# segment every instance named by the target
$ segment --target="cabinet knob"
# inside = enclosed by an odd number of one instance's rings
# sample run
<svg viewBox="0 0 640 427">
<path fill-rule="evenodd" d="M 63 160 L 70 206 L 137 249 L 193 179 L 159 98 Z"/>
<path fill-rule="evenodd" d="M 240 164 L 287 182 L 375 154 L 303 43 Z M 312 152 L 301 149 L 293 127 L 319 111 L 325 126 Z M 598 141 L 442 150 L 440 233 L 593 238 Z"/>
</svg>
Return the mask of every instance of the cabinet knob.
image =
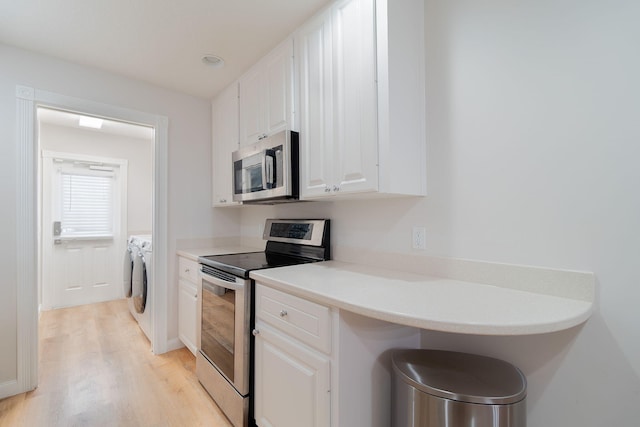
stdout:
<svg viewBox="0 0 640 427">
<path fill-rule="evenodd" d="M 253 328 L 252 335 L 255 336 L 259 335 L 260 332 L 258 331 L 260 330 L 254 329 Z"/>
<path fill-rule="evenodd" d="M 286 310 L 282 310 L 280 313 L 280 317 L 284 317 L 288 315 L 287 311 Z"/>
</svg>

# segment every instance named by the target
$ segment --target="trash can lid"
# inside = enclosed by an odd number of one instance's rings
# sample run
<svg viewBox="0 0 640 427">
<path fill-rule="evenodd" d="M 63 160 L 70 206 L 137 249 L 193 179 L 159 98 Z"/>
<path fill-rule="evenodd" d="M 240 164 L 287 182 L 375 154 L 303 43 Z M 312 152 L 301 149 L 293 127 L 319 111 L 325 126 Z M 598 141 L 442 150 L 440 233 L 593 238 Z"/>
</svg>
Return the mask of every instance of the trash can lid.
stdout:
<svg viewBox="0 0 640 427">
<path fill-rule="evenodd" d="M 488 357 L 464 353 L 438 350 L 398 350 L 392 356 L 392 363 L 395 374 L 405 382 L 417 389 L 425 393 L 447 399 L 463 402 L 485 404 L 509 404 L 518 402 L 524 399 L 526 395 L 526 378 L 518 368 L 504 361 Z"/>
</svg>

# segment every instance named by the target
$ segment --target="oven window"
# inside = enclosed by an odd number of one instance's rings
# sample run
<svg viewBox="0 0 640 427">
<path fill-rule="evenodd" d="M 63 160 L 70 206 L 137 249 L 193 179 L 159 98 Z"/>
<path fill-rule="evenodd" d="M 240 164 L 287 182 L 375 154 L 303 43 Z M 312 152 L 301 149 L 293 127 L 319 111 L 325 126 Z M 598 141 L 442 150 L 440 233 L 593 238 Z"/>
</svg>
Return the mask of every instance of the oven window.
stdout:
<svg viewBox="0 0 640 427">
<path fill-rule="evenodd" d="M 230 381 L 234 381 L 234 352 L 235 308 L 235 291 L 206 283 L 207 287 L 203 286 L 202 297 L 201 350 Z M 214 287 L 214 292 L 208 287 Z"/>
</svg>

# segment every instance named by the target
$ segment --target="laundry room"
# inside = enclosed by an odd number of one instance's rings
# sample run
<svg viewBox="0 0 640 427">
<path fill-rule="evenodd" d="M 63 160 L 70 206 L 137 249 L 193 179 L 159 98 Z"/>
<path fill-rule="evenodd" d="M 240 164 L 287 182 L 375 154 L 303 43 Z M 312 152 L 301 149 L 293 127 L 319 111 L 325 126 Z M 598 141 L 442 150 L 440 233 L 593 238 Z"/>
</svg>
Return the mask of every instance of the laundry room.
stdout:
<svg viewBox="0 0 640 427">
<path fill-rule="evenodd" d="M 39 107 L 37 115 L 39 130 L 39 177 L 40 195 L 39 223 L 42 228 L 40 246 L 41 284 L 40 293 L 41 309 L 46 310 L 118 299 L 128 296 L 124 278 L 130 273 L 122 258 L 129 256 L 130 236 L 137 236 L 136 243 L 146 249 L 146 258 L 150 263 L 153 208 L 153 158 L 154 128 L 88 116 L 77 113 Z M 140 291 L 136 311 L 132 298 L 130 310 L 138 321 L 137 312 L 145 305 Z M 142 270 L 135 270 L 142 284 Z M 142 251 L 135 251 L 134 255 L 140 256 Z"/>
</svg>

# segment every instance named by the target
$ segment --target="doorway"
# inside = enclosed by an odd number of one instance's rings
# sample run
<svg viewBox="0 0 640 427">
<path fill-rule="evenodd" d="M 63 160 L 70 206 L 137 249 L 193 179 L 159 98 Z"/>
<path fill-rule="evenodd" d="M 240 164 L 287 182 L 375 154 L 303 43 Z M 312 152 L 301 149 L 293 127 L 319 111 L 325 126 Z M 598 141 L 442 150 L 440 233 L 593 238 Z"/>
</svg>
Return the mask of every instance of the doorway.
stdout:
<svg viewBox="0 0 640 427">
<path fill-rule="evenodd" d="M 152 235 L 152 177 L 153 131 L 150 127 L 93 117 L 71 112 L 37 107 L 39 149 L 41 153 L 40 181 L 41 187 L 41 310 L 47 310 L 124 298 L 123 279 L 124 273 L 122 259 L 127 247 L 127 236 L 135 234 Z"/>
<path fill-rule="evenodd" d="M 168 349 L 166 313 L 167 309 L 167 262 L 168 198 L 168 121 L 167 117 L 54 93 L 25 86 L 17 85 L 16 90 L 16 168 L 18 176 L 16 206 L 17 215 L 16 278 L 17 323 L 16 368 L 16 380 L 0 386 L 0 395 L 7 396 L 34 389 L 37 385 L 38 371 L 38 319 L 39 283 L 37 271 L 40 267 L 39 251 L 41 231 L 39 220 L 40 209 L 37 197 L 38 193 L 37 174 L 39 164 L 36 110 L 38 106 L 68 111 L 81 111 L 90 116 L 107 117 L 124 122 L 146 125 L 155 129 L 153 152 L 153 221 L 154 259 L 158 260 L 152 267 L 155 290 L 152 301 L 156 309 L 152 317 L 153 327 L 152 351 L 157 354 L 165 353 Z M 39 267 L 34 269 L 34 262 Z"/>
</svg>

